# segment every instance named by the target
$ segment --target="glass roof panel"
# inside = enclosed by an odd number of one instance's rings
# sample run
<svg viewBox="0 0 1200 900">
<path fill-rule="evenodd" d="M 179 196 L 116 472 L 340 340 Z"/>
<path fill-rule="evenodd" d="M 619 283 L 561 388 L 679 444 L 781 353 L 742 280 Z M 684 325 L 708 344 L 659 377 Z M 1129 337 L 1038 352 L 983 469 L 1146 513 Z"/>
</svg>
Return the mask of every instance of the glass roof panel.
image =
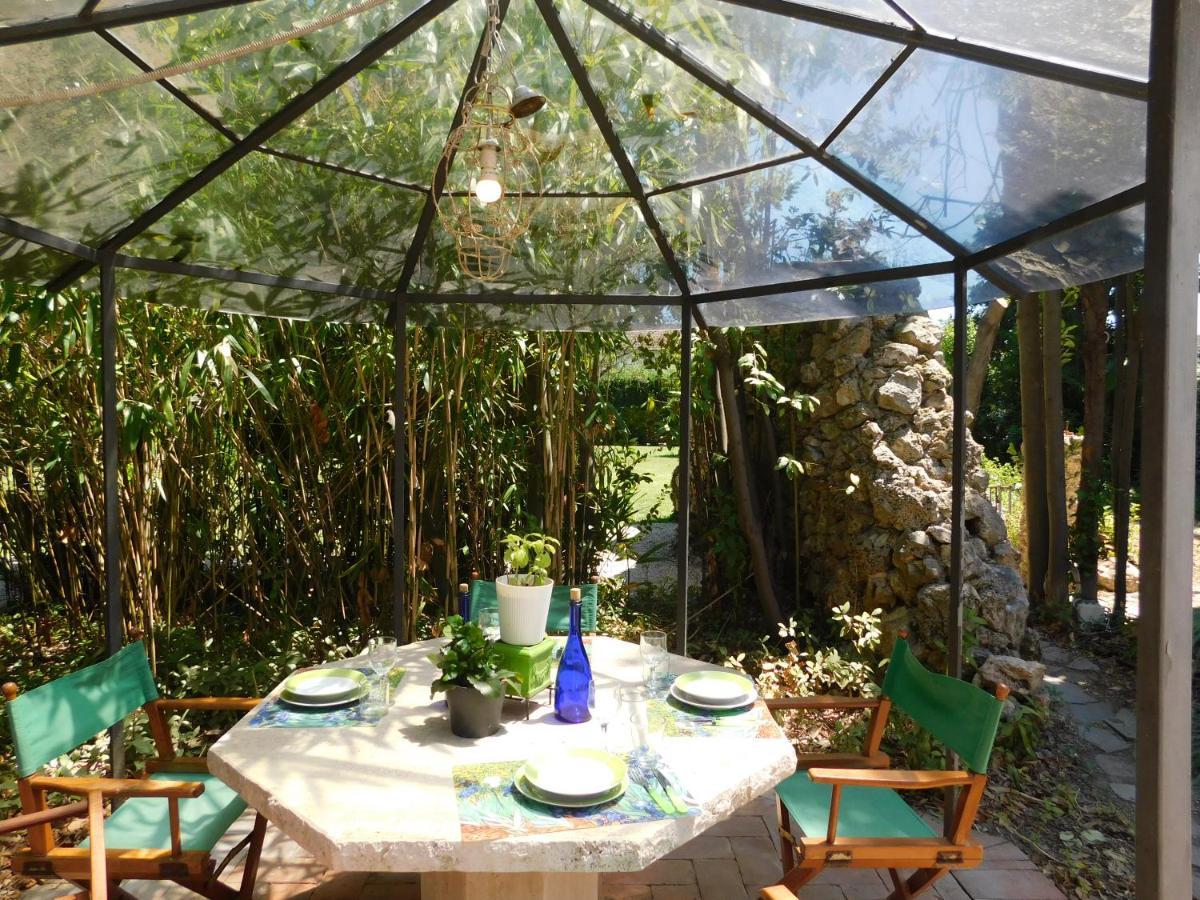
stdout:
<svg viewBox="0 0 1200 900">
<path fill-rule="evenodd" d="M 412 184 L 429 186 L 445 143 L 482 27 L 483 7 L 476 3 L 457 3 L 298 119 L 270 142 L 271 148 Z"/>
<path fill-rule="evenodd" d="M 1146 78 L 1148 73 L 1150 22 L 1150 0 L 1056 0 L 1050 4 L 1042 0 L 1008 0 L 1004 2 L 979 2 L 975 0 L 903 0 L 902 7 L 928 30 L 961 39 L 980 42 L 1040 58 L 1052 59 L 1085 67 L 1103 69 L 1138 78 Z"/>
<path fill-rule="evenodd" d="M 546 190 L 573 190 L 626 193 L 628 188 L 613 157 L 541 15 L 534 0 L 514 0 L 504 23 L 502 53 L 498 59 L 501 83 L 510 89 L 519 84 L 534 86 L 548 98 L 547 105 L 530 119 L 521 120 L 538 148 L 543 183 Z"/>
<path fill-rule="evenodd" d="M 179 183 L 200 169 L 228 145 L 224 139 L 156 84 L 147 84 L 92 96 L 0 110 L 0 207 L 6 215 L 64 237 L 92 244 L 145 209 Z M 137 72 L 130 62 L 92 33 L 38 42 L 34 53 L 24 45 L 0 46 L 0 94 L 36 94 L 124 78 Z"/>
<path fill-rule="evenodd" d="M 398 0 L 369 10 L 314 33 L 172 79 L 174 84 L 239 135 L 243 135 L 292 97 L 298 94 L 418 6 L 418 0 Z M 151 66 L 185 63 L 261 41 L 353 6 L 356 0 L 261 0 L 257 2 L 112 29 L 112 34 Z"/>
<path fill-rule="evenodd" d="M 702 314 L 710 327 L 741 327 L 753 325 L 769 325 L 879 315 L 914 315 L 925 311 L 953 306 L 953 276 L 940 275 L 891 281 L 853 287 L 787 292 L 751 298 L 716 301 L 702 304 Z"/>
<path fill-rule="evenodd" d="M 545 297 L 532 304 L 458 303 L 453 304 L 415 303 L 408 306 L 408 322 L 428 327 L 451 327 L 492 328 L 563 331 L 654 331 L 666 329 L 677 330 L 680 326 L 680 310 L 678 306 L 660 305 L 601 305 L 553 303 L 553 297 Z"/>
<path fill-rule="evenodd" d="M 73 16 L 78 14 L 83 6 L 85 0 L 5 0 L 0 6 L 0 27 L 28 24 Z"/>
<path fill-rule="evenodd" d="M 678 290 L 634 200 L 627 198 L 544 198 L 539 204 L 528 233 L 517 241 L 502 281 L 486 284 L 486 290 L 526 293 L 637 294 L 676 294 Z M 481 289 L 479 283 L 461 276 L 453 241 L 438 218 L 434 220 L 413 285 L 439 293 L 477 292 Z"/>
<path fill-rule="evenodd" d="M 1050 290 L 1097 281 L 1140 269 L 1143 264 L 1145 215 L 1144 206 L 1137 207 L 1108 216 L 1066 232 L 996 261 L 995 265 L 1031 291 Z"/>
<path fill-rule="evenodd" d="M 389 307 L 387 303 L 329 294 L 247 284 L 222 280 L 160 273 L 129 269 L 118 269 L 115 277 L 117 294 L 139 300 L 217 312 L 244 314 L 277 318 L 368 323 L 385 321 Z"/>
<path fill-rule="evenodd" d="M 814 141 L 821 144 L 902 50 L 901 45 L 788 17 L 711 0 L 639 0 L 636 12 L 688 49 L 720 75 Z"/>
<path fill-rule="evenodd" d="M 394 289 L 425 196 L 367 180 L 261 154 L 251 154 L 126 246 L 129 254 L 259 271 L 266 273 L 389 289 Z"/>
<path fill-rule="evenodd" d="M 979 249 L 1048 222 L 1144 181 L 1145 105 L 1137 101 L 920 50 L 910 58 L 831 146 L 831 150 L 970 249 Z"/>
<path fill-rule="evenodd" d="M 790 0 L 782 0 L 787 5 L 808 6 L 831 10 L 899 25 L 908 26 L 908 22 L 883 0 L 805 0 L 805 2 L 793 4 Z"/>
<path fill-rule="evenodd" d="M 613 123 L 614 128 L 645 187 L 660 188 L 796 152 L 796 148 L 606 18 L 577 0 L 570 0 L 561 7 L 566 28 Z"/>
<path fill-rule="evenodd" d="M 884 268 L 948 260 L 947 254 L 812 160 L 802 159 L 723 180 L 652 197 L 651 203 L 696 291 L 731 289 Z"/>
</svg>

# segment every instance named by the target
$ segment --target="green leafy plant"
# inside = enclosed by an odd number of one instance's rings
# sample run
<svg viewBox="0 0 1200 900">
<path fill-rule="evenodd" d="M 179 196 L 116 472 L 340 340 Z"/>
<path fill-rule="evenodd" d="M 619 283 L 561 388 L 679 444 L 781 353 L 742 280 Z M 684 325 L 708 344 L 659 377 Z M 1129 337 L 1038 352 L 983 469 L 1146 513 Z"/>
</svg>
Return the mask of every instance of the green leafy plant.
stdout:
<svg viewBox="0 0 1200 900">
<path fill-rule="evenodd" d="M 479 626 L 456 615 L 447 618 L 444 632 L 450 641 L 438 652 L 427 657 L 439 667 L 441 675 L 431 683 L 431 695 L 457 687 L 473 688 L 486 697 L 496 697 L 502 694 L 504 685 L 515 677 L 515 673 L 502 667 L 502 661 L 493 641 L 489 640 Z"/>
<path fill-rule="evenodd" d="M 503 538 L 504 551 L 503 559 L 510 572 L 509 583 L 526 586 L 541 586 L 550 583 L 549 571 L 559 547 L 559 540 L 537 532 L 523 535 L 512 533 Z"/>
<path fill-rule="evenodd" d="M 876 682 L 878 651 L 881 637 L 881 609 L 851 613 L 850 603 L 833 608 L 831 616 L 842 640 L 842 646 L 816 647 L 808 639 L 806 650 L 800 647 L 797 624 L 794 619 L 779 625 L 779 636 L 785 639 L 785 656 L 762 661 L 758 683 L 765 696 L 806 696 L 833 691 L 868 696 L 877 696 L 879 688 Z"/>
</svg>

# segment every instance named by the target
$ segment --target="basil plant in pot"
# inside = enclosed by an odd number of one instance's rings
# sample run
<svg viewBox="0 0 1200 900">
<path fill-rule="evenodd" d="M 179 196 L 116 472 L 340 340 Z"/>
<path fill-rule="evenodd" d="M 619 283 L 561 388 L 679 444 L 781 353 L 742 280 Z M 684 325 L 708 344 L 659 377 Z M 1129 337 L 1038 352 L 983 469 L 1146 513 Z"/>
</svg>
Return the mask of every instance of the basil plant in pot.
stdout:
<svg viewBox="0 0 1200 900">
<path fill-rule="evenodd" d="M 501 641 L 509 645 L 528 646 L 540 643 L 546 636 L 546 622 L 550 607 L 554 583 L 548 574 L 560 544 L 555 538 L 535 533 L 522 535 L 513 533 L 503 539 L 503 559 L 509 573 L 496 578 L 496 590 L 499 613 Z"/>
<path fill-rule="evenodd" d="M 513 672 L 501 668 L 501 659 L 494 645 L 476 623 L 466 622 L 457 615 L 446 619 L 444 633 L 449 640 L 441 651 L 428 657 L 440 670 L 440 676 L 431 684 L 431 696 L 445 690 L 450 714 L 451 731 L 458 737 L 477 738 L 489 736 L 499 728 L 504 696 L 504 687 L 514 676 Z"/>
</svg>

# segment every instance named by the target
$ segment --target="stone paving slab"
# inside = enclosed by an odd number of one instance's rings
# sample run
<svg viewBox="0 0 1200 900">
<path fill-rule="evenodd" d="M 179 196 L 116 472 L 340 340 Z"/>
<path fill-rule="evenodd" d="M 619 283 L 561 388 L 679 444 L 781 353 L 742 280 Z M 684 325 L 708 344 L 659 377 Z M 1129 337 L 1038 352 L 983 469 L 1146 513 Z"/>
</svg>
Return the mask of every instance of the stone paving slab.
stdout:
<svg viewBox="0 0 1200 900">
<path fill-rule="evenodd" d="M 739 809 L 736 814 L 640 872 L 603 874 L 600 892 L 601 900 L 757 900 L 759 889 L 780 879 L 780 868 L 774 801 L 768 794 Z M 264 900 L 420 900 L 419 878 L 413 874 L 329 872 L 322 868 L 305 851 L 273 827 L 267 830 L 255 897 Z M 996 835 L 978 833 L 974 836 L 985 848 L 985 861 L 979 869 L 959 871 L 943 878 L 928 896 L 942 900 L 1066 900 L 1061 893 L 1015 845 Z M 860 869 L 828 869 L 801 891 L 800 900 L 885 900 L 892 888 L 886 873 Z M 178 886 L 156 882 L 127 882 L 124 886 L 139 900 L 181 900 L 198 896 Z M 218 856 L 251 828 L 253 814 L 242 816 L 218 846 Z M 25 893 L 25 900 L 49 900 L 66 892 L 62 882 L 45 884 Z M 242 868 L 237 862 L 221 878 L 233 888 L 239 884 Z"/>
</svg>

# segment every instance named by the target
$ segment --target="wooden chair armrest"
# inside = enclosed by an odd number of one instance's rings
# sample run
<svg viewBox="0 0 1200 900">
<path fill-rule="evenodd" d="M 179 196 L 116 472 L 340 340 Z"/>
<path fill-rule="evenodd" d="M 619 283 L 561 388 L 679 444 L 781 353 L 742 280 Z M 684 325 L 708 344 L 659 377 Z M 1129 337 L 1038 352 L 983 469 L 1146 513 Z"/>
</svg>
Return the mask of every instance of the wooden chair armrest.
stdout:
<svg viewBox="0 0 1200 900">
<path fill-rule="evenodd" d="M 760 894 L 761 900 L 797 900 L 797 896 L 784 885 L 775 885 L 762 888 Z"/>
<path fill-rule="evenodd" d="M 205 786 L 202 782 L 172 781 L 141 779 L 114 779 L 110 778 L 33 776 L 29 780 L 30 787 L 36 791 L 52 791 L 75 795 L 97 794 L 111 798 L 159 797 L 168 798 L 196 798 L 204 792 Z"/>
<path fill-rule="evenodd" d="M 196 710 L 221 711 L 238 711 L 247 712 L 253 709 L 261 702 L 261 698 L 219 697 L 198 697 L 200 698 L 160 699 L 154 701 L 158 708 L 166 712 Z"/>
<path fill-rule="evenodd" d="M 847 709 L 873 709 L 879 707 L 881 698 L 846 697 L 822 695 L 820 696 L 781 698 L 765 698 L 765 704 L 769 710 L 824 710 Z"/>
<path fill-rule="evenodd" d="M 923 790 L 967 785 L 972 783 L 977 776 L 967 771 L 917 770 L 842 769 L 817 767 L 807 770 L 812 782 L 849 786 L 882 787 L 896 789 Z"/>
<path fill-rule="evenodd" d="M 5 834 L 16 831 L 24 830 L 30 827 L 87 815 L 88 811 L 87 801 L 78 801 L 67 804 L 39 811 L 15 816 L 0 822 L 0 834 Z"/>
</svg>

